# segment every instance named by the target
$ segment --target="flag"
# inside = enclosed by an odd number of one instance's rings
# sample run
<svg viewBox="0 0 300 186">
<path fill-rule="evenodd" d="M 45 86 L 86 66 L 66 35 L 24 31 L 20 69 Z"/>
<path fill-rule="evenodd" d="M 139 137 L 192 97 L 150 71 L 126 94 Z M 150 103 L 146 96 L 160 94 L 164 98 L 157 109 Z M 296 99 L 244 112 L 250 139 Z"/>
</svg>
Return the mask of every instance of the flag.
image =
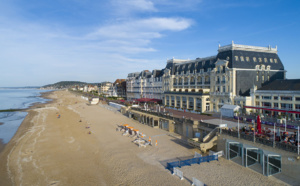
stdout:
<svg viewBox="0 0 300 186">
<path fill-rule="evenodd" d="M 257 126 L 258 134 L 261 134 L 261 123 L 259 115 L 257 117 Z"/>
</svg>

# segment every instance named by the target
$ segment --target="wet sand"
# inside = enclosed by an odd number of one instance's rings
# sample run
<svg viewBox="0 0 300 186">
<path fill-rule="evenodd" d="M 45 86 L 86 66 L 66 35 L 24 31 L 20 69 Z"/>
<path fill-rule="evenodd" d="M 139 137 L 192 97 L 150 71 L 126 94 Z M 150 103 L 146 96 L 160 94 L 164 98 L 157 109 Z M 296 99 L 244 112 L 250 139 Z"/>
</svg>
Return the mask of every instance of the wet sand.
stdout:
<svg viewBox="0 0 300 186">
<path fill-rule="evenodd" d="M 86 101 L 68 91 L 57 91 L 46 95 L 54 100 L 50 103 L 36 106 L 36 108 L 30 109 L 29 113 L 19 128 L 16 134 L 0 154 L 0 185 L 190 185 L 193 176 L 210 185 L 280 185 L 284 183 L 272 177 L 267 177 L 222 158 L 218 161 L 185 167 L 180 169 L 184 172 L 185 180 L 181 180 L 177 177 L 172 175 L 169 170 L 165 169 L 166 162 L 193 156 L 195 149 L 185 146 L 177 139 L 168 135 L 167 131 L 156 129 L 143 125 L 116 112 L 104 108 L 98 105 L 88 106 Z M 133 138 L 122 136 L 121 132 L 116 131 L 116 125 L 125 123 L 140 130 L 154 141 L 158 140 L 158 146 L 139 147 L 132 142 Z"/>
</svg>

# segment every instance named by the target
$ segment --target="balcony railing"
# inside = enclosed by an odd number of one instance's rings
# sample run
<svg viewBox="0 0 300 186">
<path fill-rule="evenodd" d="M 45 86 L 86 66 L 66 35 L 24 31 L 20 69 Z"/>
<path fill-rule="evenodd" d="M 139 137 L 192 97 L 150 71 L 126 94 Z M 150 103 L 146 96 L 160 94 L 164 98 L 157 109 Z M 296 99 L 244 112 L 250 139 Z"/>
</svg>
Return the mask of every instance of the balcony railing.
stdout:
<svg viewBox="0 0 300 186">
<path fill-rule="evenodd" d="M 288 144 L 275 141 L 275 144 L 273 140 L 265 139 L 266 138 L 255 137 L 255 142 L 258 143 L 268 146 L 269 146 L 280 149 L 291 152 L 296 153 L 298 152 L 297 146 Z M 238 137 L 238 132 L 236 131 L 232 131 L 224 129 L 221 129 L 222 134 L 229 135 L 229 136 Z M 249 141 L 253 141 L 254 139 L 254 138 L 253 134 L 246 134 L 240 133 L 240 138 Z"/>
</svg>

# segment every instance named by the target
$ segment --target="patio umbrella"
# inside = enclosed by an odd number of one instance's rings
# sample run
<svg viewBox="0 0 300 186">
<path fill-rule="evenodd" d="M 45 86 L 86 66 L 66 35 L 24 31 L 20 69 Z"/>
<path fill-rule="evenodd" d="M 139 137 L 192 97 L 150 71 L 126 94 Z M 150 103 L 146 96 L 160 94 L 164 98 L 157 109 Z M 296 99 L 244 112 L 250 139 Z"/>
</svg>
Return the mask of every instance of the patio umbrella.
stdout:
<svg viewBox="0 0 300 186">
<path fill-rule="evenodd" d="M 261 121 L 259 115 L 257 117 L 257 126 L 258 134 L 261 134 Z"/>
</svg>

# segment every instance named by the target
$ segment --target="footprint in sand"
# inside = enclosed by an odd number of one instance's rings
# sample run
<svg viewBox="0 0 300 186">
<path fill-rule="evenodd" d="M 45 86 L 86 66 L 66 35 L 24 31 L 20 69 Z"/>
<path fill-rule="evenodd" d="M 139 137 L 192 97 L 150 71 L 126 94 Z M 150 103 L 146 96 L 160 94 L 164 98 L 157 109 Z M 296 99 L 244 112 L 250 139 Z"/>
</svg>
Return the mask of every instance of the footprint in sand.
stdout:
<svg viewBox="0 0 300 186">
<path fill-rule="evenodd" d="M 33 149 L 29 148 L 30 149 L 26 149 L 25 152 L 22 152 L 22 155 L 28 155 L 33 153 Z"/>
<path fill-rule="evenodd" d="M 59 185 L 59 181 L 52 181 L 47 185 L 52 186 L 50 185 L 55 185 L 55 186 Z"/>
<path fill-rule="evenodd" d="M 72 143 L 76 140 L 72 137 L 69 137 L 67 141 L 68 143 Z"/>
</svg>

